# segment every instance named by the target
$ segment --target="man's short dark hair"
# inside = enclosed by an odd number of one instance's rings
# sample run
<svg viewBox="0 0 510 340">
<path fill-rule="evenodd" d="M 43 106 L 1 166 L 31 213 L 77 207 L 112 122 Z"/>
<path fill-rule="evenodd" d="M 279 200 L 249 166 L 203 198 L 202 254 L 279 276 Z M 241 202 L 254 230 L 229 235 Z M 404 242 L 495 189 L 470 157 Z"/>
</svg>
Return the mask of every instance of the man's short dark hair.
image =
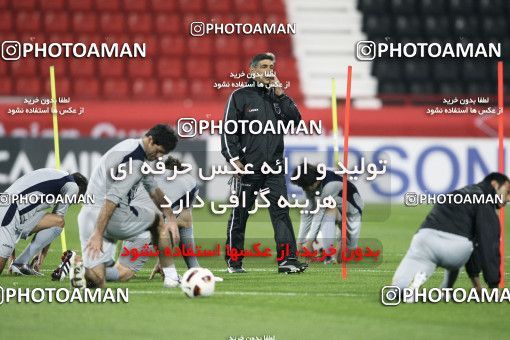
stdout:
<svg viewBox="0 0 510 340">
<path fill-rule="evenodd" d="M 485 177 L 483 181 L 490 184 L 490 181 L 491 183 L 494 179 L 498 184 L 500 186 L 501 186 L 505 184 L 505 182 L 510 181 L 510 179 L 505 175 L 501 173 L 495 172 L 493 172 L 491 173 Z"/>
<path fill-rule="evenodd" d="M 274 62 L 275 62 L 275 56 L 273 53 L 267 52 L 265 53 L 263 53 L 255 55 L 252 59 L 250 65 L 252 67 L 256 67 L 260 61 L 265 60 L 270 60 Z"/>
<path fill-rule="evenodd" d="M 174 130 L 169 125 L 163 124 L 157 124 L 148 131 L 144 136 L 152 136 L 153 141 L 155 144 L 164 147 L 165 153 L 169 153 L 177 146 L 178 138 Z"/>
<path fill-rule="evenodd" d="M 78 195 L 84 195 L 86 192 L 88 184 L 88 181 L 86 177 L 80 173 L 78 172 L 76 172 L 71 175 L 73 178 L 75 183 L 78 185 L 79 191 Z"/>
<path fill-rule="evenodd" d="M 182 165 L 179 159 L 170 156 L 166 159 L 165 164 L 165 168 L 170 170 L 174 170 L 175 166 L 179 172 L 180 171 L 185 170 L 185 169 Z"/>
<path fill-rule="evenodd" d="M 300 176 L 297 179 L 291 180 L 292 183 L 304 189 L 310 186 L 316 182 L 319 175 L 316 166 L 308 163 L 306 164 L 307 168 L 307 172 L 305 175 L 304 171 L 305 163 L 302 163 L 296 167 L 292 173 L 292 177 L 296 177 L 299 171 Z"/>
</svg>

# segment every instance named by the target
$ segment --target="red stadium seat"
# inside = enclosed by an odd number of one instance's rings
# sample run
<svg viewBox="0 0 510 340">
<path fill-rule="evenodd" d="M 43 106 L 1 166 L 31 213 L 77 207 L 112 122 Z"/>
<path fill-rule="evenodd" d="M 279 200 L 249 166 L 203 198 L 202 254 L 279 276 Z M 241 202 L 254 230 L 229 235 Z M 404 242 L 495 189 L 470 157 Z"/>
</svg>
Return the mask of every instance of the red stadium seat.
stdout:
<svg viewBox="0 0 510 340">
<path fill-rule="evenodd" d="M 12 8 L 16 9 L 17 10 L 23 9 L 26 10 L 34 10 L 32 9 L 36 8 L 36 0 L 15 0 L 17 1 L 12 1 L 11 4 Z"/>
<path fill-rule="evenodd" d="M 70 72 L 71 77 L 92 77 L 96 76 L 96 64 L 94 59 L 83 58 L 81 59 L 72 59 L 69 64 Z"/>
<path fill-rule="evenodd" d="M 73 14 L 73 27 L 74 31 L 79 32 L 96 32 L 97 28 L 97 18 L 94 12 L 77 12 Z"/>
<path fill-rule="evenodd" d="M 118 11 L 120 8 L 120 0 L 96 0 L 95 3 L 95 8 L 99 11 Z"/>
<path fill-rule="evenodd" d="M 95 33 L 80 33 L 77 37 L 76 41 L 83 43 L 87 45 L 93 43 L 100 44 L 98 43 L 106 42 L 102 35 Z"/>
<path fill-rule="evenodd" d="M 280 57 L 291 57 L 292 47 L 290 39 L 286 36 L 282 35 L 277 35 L 272 38 L 269 42 L 269 51 L 270 51 L 275 54 L 277 58 Z"/>
<path fill-rule="evenodd" d="M 37 12 L 33 12 L 23 11 L 16 14 L 16 28 L 18 32 L 28 31 L 29 32 L 37 32 L 41 30 L 41 15 Z"/>
<path fill-rule="evenodd" d="M 145 43 L 146 49 L 147 58 L 150 57 L 154 56 L 158 54 L 158 36 L 154 35 L 140 34 L 138 34 L 133 37 L 132 42 L 134 43 L 138 43 L 140 44 Z"/>
<path fill-rule="evenodd" d="M 103 32 L 108 33 L 122 33 L 125 29 L 125 24 L 123 15 L 119 13 L 111 13 L 107 12 L 101 14 L 100 19 L 100 27 Z"/>
<path fill-rule="evenodd" d="M 202 99 L 209 100 L 213 98 L 217 95 L 217 89 L 213 88 L 214 82 L 210 80 L 192 80 L 190 87 L 190 93 L 192 98 L 197 99 Z"/>
<path fill-rule="evenodd" d="M 122 78 L 106 78 L 103 83 L 103 87 L 102 91 L 105 98 L 123 98 L 128 96 L 130 92 L 129 86 L 127 80 Z"/>
<path fill-rule="evenodd" d="M 65 8 L 66 0 L 43 0 L 45 1 L 40 1 L 40 5 L 42 10 L 44 11 L 55 10 L 62 10 Z"/>
<path fill-rule="evenodd" d="M 257 1 L 247 0 L 233 0 L 234 2 L 234 7 L 238 13 L 248 13 L 253 15 L 254 14 L 258 12 L 259 10 L 258 2 Z"/>
<path fill-rule="evenodd" d="M 0 76 L 6 76 L 8 72 L 8 63 L 6 61 L 0 60 Z"/>
<path fill-rule="evenodd" d="M 183 79 L 163 79 L 161 82 L 161 93 L 162 97 L 169 98 L 181 99 L 184 97 L 188 96 L 187 80 Z"/>
<path fill-rule="evenodd" d="M 153 11 L 158 12 L 174 12 L 178 9 L 177 3 L 176 1 L 160 0 L 152 0 L 152 7 Z"/>
<path fill-rule="evenodd" d="M 206 0 L 206 7 L 208 12 L 211 13 L 230 13 L 232 4 L 229 0 Z"/>
<path fill-rule="evenodd" d="M 198 13 L 194 15 L 189 15 L 189 14 L 184 16 L 184 20 L 183 21 L 181 17 L 181 26 L 183 30 L 186 34 L 189 34 L 190 30 L 190 24 L 194 22 L 198 22 L 205 23 L 209 21 L 209 16 L 208 16 L 203 13 Z"/>
<path fill-rule="evenodd" d="M 218 36 L 215 41 L 215 53 L 222 55 L 233 55 L 237 56 L 240 52 L 240 39 L 235 36 Z"/>
<path fill-rule="evenodd" d="M 182 55 L 185 53 L 186 49 L 185 41 L 183 37 L 179 35 L 163 35 L 159 41 L 159 45 L 158 54 L 160 53 L 164 55 Z"/>
<path fill-rule="evenodd" d="M 211 16 L 211 20 L 209 20 L 213 23 L 235 23 L 236 21 L 235 16 L 230 14 L 216 14 Z"/>
<path fill-rule="evenodd" d="M 68 0 L 68 6 L 71 12 L 73 12 L 82 10 L 89 11 L 87 10 L 92 10 L 93 4 L 93 0 Z"/>
<path fill-rule="evenodd" d="M 148 3 L 147 1 L 133 0 L 123 0 L 123 5 L 125 10 L 130 11 L 146 11 L 147 9 Z"/>
<path fill-rule="evenodd" d="M 68 66 L 69 62 L 68 59 L 62 58 L 44 58 L 37 61 L 39 68 L 39 76 L 43 77 L 45 80 L 49 81 L 49 67 L 54 66 L 56 78 L 58 83 L 62 79 L 69 77 L 68 71 Z M 76 59 L 82 61 L 86 59 Z M 73 61 L 75 60 L 70 59 Z"/>
<path fill-rule="evenodd" d="M 80 98 L 95 98 L 99 97 L 100 93 L 99 81 L 94 78 L 77 78 L 73 80 L 73 97 Z"/>
<path fill-rule="evenodd" d="M 42 90 L 40 79 L 36 78 L 17 78 L 16 81 L 15 93 L 19 95 L 31 95 L 38 96 L 42 95 L 41 89 Z"/>
<path fill-rule="evenodd" d="M 155 21 L 156 31 L 160 33 L 180 33 L 182 25 L 182 20 L 177 14 L 171 14 L 161 13 L 156 16 Z"/>
<path fill-rule="evenodd" d="M 44 27 L 45 31 L 50 32 L 65 32 L 69 31 L 69 22 L 70 22 L 68 13 L 64 12 L 49 12 L 44 14 Z"/>
<path fill-rule="evenodd" d="M 37 77 L 37 60 L 30 58 L 23 58 L 18 60 L 10 62 L 10 67 L 11 71 L 10 72 L 12 78 L 21 77 Z"/>
<path fill-rule="evenodd" d="M 242 42 L 242 46 L 241 50 L 243 51 L 246 56 L 252 56 L 259 53 L 264 53 L 269 51 L 269 45 L 267 39 L 264 37 L 253 37 L 255 38 L 247 39 L 243 39 Z"/>
<path fill-rule="evenodd" d="M 142 77 L 147 78 L 152 76 L 153 74 L 153 64 L 151 60 L 147 59 L 137 59 L 139 60 L 134 59 L 126 62 L 127 63 L 128 73 L 130 77 L 135 78 Z"/>
<path fill-rule="evenodd" d="M 152 30 L 152 19 L 150 15 L 148 14 L 142 14 L 134 12 L 133 12 L 129 14 L 128 19 L 128 27 L 129 31 L 137 33 L 150 33 Z"/>
<path fill-rule="evenodd" d="M 203 12 L 205 9 L 204 1 L 202 0 L 179 0 L 179 5 L 181 12 L 186 13 L 192 13 Z"/>
<path fill-rule="evenodd" d="M 103 41 L 109 44 L 118 43 L 118 44 L 129 43 L 131 40 L 129 35 L 124 33 L 111 33 L 113 34 L 109 34 L 104 37 Z"/>
<path fill-rule="evenodd" d="M 49 35 L 48 36 L 47 41 L 48 43 L 55 42 L 75 42 L 73 34 L 69 33 L 53 33 Z"/>
<path fill-rule="evenodd" d="M 284 15 L 286 14 L 284 1 L 266 0 L 261 0 L 262 11 L 266 13 L 267 14 L 277 14 Z"/>
<path fill-rule="evenodd" d="M 0 95 L 11 95 L 12 93 L 12 87 L 11 82 L 0 82 Z"/>
<path fill-rule="evenodd" d="M 12 16 L 7 12 L 3 12 L 5 13 L 0 13 L 0 31 L 11 32 L 13 31 L 13 20 Z"/>
<path fill-rule="evenodd" d="M 270 14 L 265 18 L 265 22 L 270 23 L 283 24 L 287 24 L 286 14 Z"/>
<path fill-rule="evenodd" d="M 187 77 L 192 79 L 197 78 L 212 78 L 212 65 L 213 61 L 208 58 L 190 58 L 186 60 L 186 67 Z"/>
<path fill-rule="evenodd" d="M 158 82 L 153 79 L 135 79 L 132 85 L 132 93 L 134 98 L 139 99 L 153 99 L 157 97 L 159 93 L 159 89 Z"/>
<path fill-rule="evenodd" d="M 178 78 L 184 75 L 182 64 L 182 60 L 179 58 L 160 58 L 158 62 L 157 71 L 158 76 L 162 78 Z"/>
<path fill-rule="evenodd" d="M 249 23 L 253 25 L 254 24 L 259 23 L 259 19 L 260 20 L 258 16 L 256 16 L 248 14 L 243 14 L 239 16 L 239 18 L 238 22 L 243 23 Z"/>
<path fill-rule="evenodd" d="M 125 71 L 124 73 L 125 68 L 125 64 L 123 60 L 115 59 L 104 59 L 104 58 L 99 61 L 99 73 L 101 77 L 121 77 L 125 75 Z"/>
<path fill-rule="evenodd" d="M 278 57 L 277 55 L 275 69 L 277 73 L 277 76 L 281 81 L 294 80 L 298 79 L 298 76 L 295 61 L 293 58 L 286 58 Z"/>
<path fill-rule="evenodd" d="M 8 7 L 8 5 L 9 1 L 7 0 L 0 0 L 0 9 L 4 9 Z"/>
<path fill-rule="evenodd" d="M 212 54 L 213 50 L 213 40 L 211 37 L 206 36 L 199 38 L 195 38 L 189 39 L 187 40 L 188 44 L 188 54 L 192 56 L 208 56 Z"/>
<path fill-rule="evenodd" d="M 58 97 L 63 96 L 70 96 L 72 92 L 71 89 L 71 83 L 69 79 L 63 78 L 56 81 L 56 94 Z M 47 82 L 43 82 L 43 92 L 48 95 L 51 94 L 50 81 L 45 81 Z"/>
<path fill-rule="evenodd" d="M 48 43 L 46 35 L 40 31 L 36 31 L 38 32 L 23 32 L 17 35 L 17 41 L 21 42 L 40 43 Z"/>
<path fill-rule="evenodd" d="M 247 68 L 247 65 L 242 65 L 238 59 L 231 58 L 226 59 L 220 59 L 215 62 L 215 80 L 219 81 L 226 80 L 231 81 L 230 74 L 233 73 L 239 73 L 243 71 Z M 241 79 L 244 81 L 246 79 Z"/>
</svg>

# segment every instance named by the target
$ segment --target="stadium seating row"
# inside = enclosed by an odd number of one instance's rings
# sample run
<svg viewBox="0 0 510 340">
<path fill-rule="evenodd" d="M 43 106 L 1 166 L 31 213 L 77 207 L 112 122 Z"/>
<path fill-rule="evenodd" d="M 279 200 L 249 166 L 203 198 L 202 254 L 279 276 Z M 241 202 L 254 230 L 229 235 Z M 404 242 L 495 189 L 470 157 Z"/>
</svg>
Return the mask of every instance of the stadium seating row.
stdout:
<svg viewBox="0 0 510 340">
<path fill-rule="evenodd" d="M 148 58 L 128 60 L 112 59 L 106 59 L 99 61 L 92 58 L 86 59 L 74 59 L 68 60 L 60 58 L 56 59 L 47 58 L 40 60 L 28 58 L 17 61 L 0 63 L 0 75 L 5 76 L 9 75 L 13 77 L 34 77 L 38 75 L 47 76 L 50 65 L 55 65 L 58 76 L 81 77 L 85 76 L 98 77 L 126 76 L 130 78 L 137 77 L 185 77 L 220 81 L 228 79 L 231 73 L 237 73 L 248 70 L 248 61 L 239 58 L 223 59 L 213 62 L 209 59 L 204 57 L 191 57 L 186 59 L 174 57 L 152 59 Z M 282 80 L 298 80 L 295 71 L 295 61 L 291 58 L 279 58 L 277 61 L 278 65 L 277 74 Z"/>
<path fill-rule="evenodd" d="M 57 92 L 59 96 L 70 96 L 74 99 L 175 99 L 182 100 L 186 99 L 199 100 L 225 100 L 234 88 L 216 89 L 212 80 L 198 79 L 190 80 L 179 78 L 136 78 L 128 79 L 124 77 L 111 77 L 100 79 L 89 77 L 76 77 L 71 80 L 67 78 L 57 79 Z M 31 77 L 17 77 L 14 82 L 0 82 L 0 93 L 8 94 L 13 93 L 34 95 L 44 93 L 49 94 L 49 80 Z M 297 83 L 291 82 L 291 86 L 285 90 L 292 98 L 298 101 L 302 99 Z"/>
<path fill-rule="evenodd" d="M 213 83 L 228 80 L 231 72 L 236 73 L 247 69 L 249 60 L 254 54 L 271 51 L 277 55 L 277 74 L 282 80 L 289 81 L 293 86 L 288 90 L 300 99 L 298 79 L 289 36 L 246 35 L 242 36 L 215 34 L 199 37 L 192 37 L 189 32 L 191 23 L 197 21 L 219 23 L 239 22 L 244 23 L 267 22 L 286 23 L 285 4 L 282 0 L 259 1 L 243 0 L 181 0 L 177 1 L 159 0 L 144 1 L 130 0 L 24 0 L 10 1 L 0 0 L 0 41 L 11 40 L 35 43 L 70 42 L 91 43 L 146 43 L 147 57 L 143 59 L 75 59 L 27 58 L 16 61 L 0 62 L 0 76 L 10 80 L 0 85 L 0 95 L 34 95 L 46 89 L 49 65 L 54 65 L 62 91 L 76 98 L 153 97 L 199 98 L 217 98 L 217 91 L 213 87 Z M 148 92 L 142 96 L 142 91 Z"/>
<path fill-rule="evenodd" d="M 358 0 L 358 8 L 363 14 L 362 28 L 368 39 L 376 42 L 399 43 L 405 44 L 422 42 L 454 45 L 458 43 L 466 44 L 491 43 L 501 43 L 502 61 L 510 56 L 510 26 L 507 19 L 510 14 L 510 1 L 498 0 Z M 495 58 L 462 59 L 440 58 L 417 58 L 411 59 L 386 57 L 372 62 L 372 73 L 378 80 L 378 92 L 383 95 L 394 94 L 487 94 L 496 92 L 496 83 L 497 75 Z M 510 72 L 505 67 L 505 76 L 506 82 L 510 81 Z"/>
<path fill-rule="evenodd" d="M 270 0 L 250 1 L 252 0 L 151 0 L 147 1 L 135 0 L 18 0 L 14 1 L 4 0 L 0 0 L 0 9 L 29 10 L 35 9 L 48 10 L 60 10 L 83 11 L 97 10 L 98 11 L 117 11 L 121 10 L 134 12 L 138 11 L 143 12 L 149 11 L 162 12 L 174 12 L 179 11 L 185 13 L 197 13 L 206 11 L 210 13 L 251 13 L 258 12 L 270 14 L 285 14 L 285 9 L 283 2 Z"/>
<path fill-rule="evenodd" d="M 370 14 L 437 14 L 441 15 L 446 13 L 459 14 L 496 14 L 510 13 L 510 2 L 503 0 L 358 0 L 358 7 L 363 13 Z"/>
<path fill-rule="evenodd" d="M 194 14 L 173 12 L 166 13 L 138 12 L 129 13 L 84 11 L 71 12 L 63 11 L 52 11 L 44 12 L 36 11 L 4 12 L 0 11 L 0 32 L 9 32 L 15 30 L 19 32 L 36 32 L 40 31 L 49 33 L 60 32 L 101 33 L 105 34 L 112 33 L 138 33 L 175 34 L 179 33 L 188 34 L 191 22 L 234 23 L 255 23 L 260 21 L 258 17 L 253 15 L 214 14 L 202 12 Z M 286 23 L 285 15 L 275 14 L 264 15 L 264 23 Z"/>
</svg>

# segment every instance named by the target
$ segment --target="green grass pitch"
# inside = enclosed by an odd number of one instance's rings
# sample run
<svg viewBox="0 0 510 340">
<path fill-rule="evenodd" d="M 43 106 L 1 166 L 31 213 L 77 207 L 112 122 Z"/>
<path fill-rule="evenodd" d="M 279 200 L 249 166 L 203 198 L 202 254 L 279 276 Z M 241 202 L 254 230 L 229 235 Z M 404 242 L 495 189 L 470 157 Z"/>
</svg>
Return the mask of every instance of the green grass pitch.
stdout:
<svg viewBox="0 0 510 340">
<path fill-rule="evenodd" d="M 223 260 L 201 260 L 202 266 L 211 268 L 215 274 L 224 278 L 224 282 L 217 283 L 215 296 L 202 299 L 187 299 L 179 289 L 164 289 L 160 280 L 147 281 L 154 262 L 150 261 L 134 280 L 125 284 L 108 284 L 111 287 L 129 286 L 129 304 L 60 304 L 56 303 L 28 304 L 9 303 L 0 306 L 0 339 L 23 338 L 50 339 L 54 338 L 93 339 L 101 338 L 116 339 L 158 338 L 177 339 L 226 339 L 230 337 L 261 338 L 272 335 L 276 339 L 401 338 L 411 336 L 415 339 L 446 338 L 507 338 L 510 330 L 508 304 L 460 304 L 450 303 L 401 305 L 396 307 L 384 307 L 380 301 L 380 288 L 390 283 L 394 271 L 408 247 L 412 236 L 431 207 L 408 208 L 396 205 L 384 207 L 376 205 L 367 205 L 360 237 L 379 239 L 383 246 L 383 262 L 375 268 L 350 268 L 347 280 L 342 280 L 340 267 L 315 263 L 302 275 L 277 275 L 275 264 L 247 259 L 244 264 L 249 273 L 242 275 L 226 275 Z M 54 242 L 44 267 L 44 277 L 23 277 L 9 276 L 5 270 L 0 279 L 0 285 L 4 287 L 68 287 L 68 281 L 56 283 L 51 281 L 49 276 L 60 260 L 60 242 Z M 205 208 L 194 212 L 195 238 L 214 239 L 223 243 L 226 230 L 227 216 L 212 216 Z M 267 212 L 263 211 L 249 219 L 246 236 L 251 240 L 272 238 L 273 232 Z M 66 234 L 69 248 L 79 249 L 77 222 L 78 207 L 73 207 L 66 217 Z M 439 268 L 425 286 L 434 287 L 441 282 L 443 271 Z M 463 271 L 457 283 L 458 287 L 471 287 L 468 279 Z M 299 212 L 293 211 L 292 218 L 296 232 L 299 225 Z M 177 264 L 180 275 L 185 271 L 183 261 L 178 259 Z M 388 217 L 380 221 L 375 217 L 384 215 L 383 209 L 390 209 Z M 19 253 L 25 246 L 27 241 L 21 241 L 16 249 Z M 510 266 L 507 251 L 506 266 Z M 506 243 L 510 244 L 507 231 Z M 510 280 L 507 272 L 506 281 Z"/>
</svg>

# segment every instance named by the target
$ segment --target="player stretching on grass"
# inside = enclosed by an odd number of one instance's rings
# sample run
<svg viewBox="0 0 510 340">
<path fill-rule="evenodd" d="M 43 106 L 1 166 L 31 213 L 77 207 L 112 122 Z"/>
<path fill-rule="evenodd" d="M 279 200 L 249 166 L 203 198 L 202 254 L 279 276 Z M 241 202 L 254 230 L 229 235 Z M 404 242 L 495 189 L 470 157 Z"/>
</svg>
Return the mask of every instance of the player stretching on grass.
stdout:
<svg viewBox="0 0 510 340">
<path fill-rule="evenodd" d="M 469 260 L 474 248 L 474 244 L 477 244 L 477 253 L 486 283 L 491 288 L 497 287 L 500 280 L 499 267 L 500 263 L 499 244 L 500 235 L 499 222 L 496 210 L 503 208 L 507 201 L 507 196 L 510 191 L 510 181 L 506 175 L 499 173 L 491 173 L 480 183 L 467 186 L 452 193 L 464 197 L 477 195 L 479 197 L 485 197 L 501 195 L 503 203 L 493 203 L 489 200 L 483 203 L 441 204 L 435 204 L 418 231 L 413 237 L 408 251 L 394 274 L 392 284 L 401 288 L 411 287 L 418 288 L 428 279 L 438 266 L 445 268 L 445 277 L 441 286 L 443 288 L 453 284 L 450 275 L 450 271 L 457 271 Z"/>
<path fill-rule="evenodd" d="M 167 177 L 174 175 L 174 167 L 178 170 L 183 170 L 180 160 L 169 156 L 165 162 L 166 172 L 154 177 L 156 184 L 172 203 L 172 208 L 176 217 L 181 242 L 180 246 L 195 250 L 195 245 L 193 233 L 192 205 L 198 192 L 196 180 L 189 174 L 180 174 L 172 180 L 167 180 Z M 128 281 L 142 268 L 148 259 L 146 256 L 140 256 L 135 261 L 131 261 L 131 256 L 120 256 L 115 264 L 106 268 L 106 281 Z M 131 241 L 123 241 L 121 253 L 124 248 L 130 250 L 135 248 L 140 252 L 145 245 L 151 243 L 150 232 L 144 232 L 138 239 Z M 152 210 L 157 209 L 147 193 L 142 187 L 140 189 L 132 203 Z M 188 268 L 199 267 L 198 259 L 194 256 L 183 256 Z M 159 272 L 165 276 L 161 270 L 159 260 L 153 272 Z M 182 205 L 182 211 L 178 212 L 177 209 Z"/>
<path fill-rule="evenodd" d="M 149 174 L 142 174 L 140 170 L 145 161 L 153 161 L 173 150 L 177 143 L 178 139 L 173 129 L 166 125 L 159 124 L 150 129 L 142 139 L 128 139 L 118 144 L 108 151 L 100 160 L 92 174 L 87 192 L 95 197 L 95 205 L 85 205 L 81 210 L 78 216 L 79 230 L 87 285 L 91 287 L 103 287 L 105 283 L 105 265 L 113 259 L 117 240 L 134 240 L 149 229 L 152 233 L 155 243 L 161 249 L 172 246 L 171 235 L 175 244 L 179 241 L 178 230 L 175 217 L 171 209 L 167 208 L 162 209 L 165 216 L 165 223 L 156 211 L 132 204 L 132 200 L 141 181 L 158 208 L 167 203 L 163 194 Z M 172 257 L 166 257 L 162 254 L 160 259 L 165 275 L 164 287 L 178 287 L 178 277 Z"/>
<path fill-rule="evenodd" d="M 299 174 L 299 178 L 291 182 L 302 188 L 306 194 L 309 204 L 305 211 L 315 211 L 317 206 L 317 200 L 322 200 L 330 196 L 336 201 L 336 208 L 330 208 L 322 207 L 314 214 L 302 214 L 298 238 L 298 249 L 301 252 L 305 246 L 308 250 L 312 250 L 313 244 L 320 230 L 322 234 L 323 248 L 334 247 L 337 229 L 336 224 L 341 218 L 343 181 L 342 177 L 330 170 L 326 170 L 325 178 L 321 180 L 316 180 L 321 176 L 314 165 L 306 163 L 307 174 L 304 174 L 305 163 L 301 163 L 293 172 L 292 178 Z M 347 248 L 350 250 L 357 247 L 361 227 L 362 213 L 364 203 L 355 185 L 348 181 L 347 212 Z M 325 259 L 325 264 L 334 262 L 334 259 L 329 257 Z M 340 249 L 341 242 L 339 242 L 337 254 L 341 254 Z"/>
<path fill-rule="evenodd" d="M 36 233 L 32 241 L 19 257 L 15 259 L 11 266 L 12 273 L 23 275 L 43 275 L 28 265 L 28 262 L 46 246 L 59 236 L 64 226 L 64 216 L 71 202 L 79 195 L 83 195 L 87 187 L 87 179 L 79 173 L 70 174 L 64 171 L 47 168 L 43 168 L 29 173 L 16 180 L 6 191 L 3 195 L 11 197 L 15 195 L 22 195 L 26 197 L 40 195 L 38 201 L 25 202 L 21 201 L 17 202 L 13 201 L 8 205 L 0 207 L 0 274 L 3 270 L 7 259 L 13 252 L 20 238 L 26 239 L 30 235 Z M 54 205 L 51 214 L 45 211 L 53 205 L 47 204 L 51 201 L 44 198 L 52 194 L 53 200 L 58 197 L 60 202 Z"/>
</svg>

